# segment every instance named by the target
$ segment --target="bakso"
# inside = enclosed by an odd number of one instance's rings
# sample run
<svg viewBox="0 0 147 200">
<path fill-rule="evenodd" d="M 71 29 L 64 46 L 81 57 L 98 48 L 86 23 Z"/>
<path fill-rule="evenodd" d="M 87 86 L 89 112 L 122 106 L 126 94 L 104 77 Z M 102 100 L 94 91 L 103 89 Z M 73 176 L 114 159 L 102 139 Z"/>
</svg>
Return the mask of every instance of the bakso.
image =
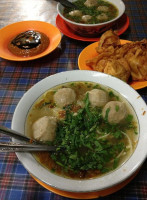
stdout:
<svg viewBox="0 0 147 200">
<path fill-rule="evenodd" d="M 121 122 L 126 118 L 127 114 L 127 112 L 126 107 L 124 103 L 119 101 L 111 101 L 107 103 L 104 107 L 102 113 L 104 118 L 107 118 L 108 122 L 112 124 L 122 123 Z"/>
<path fill-rule="evenodd" d="M 57 119 L 54 117 L 49 116 L 45 116 L 40 118 L 36 121 L 35 121 L 32 127 L 33 131 L 33 137 L 37 140 L 45 142 L 46 141 L 53 141 L 55 137 L 56 133 L 55 133 L 57 125 Z"/>
<path fill-rule="evenodd" d="M 97 10 L 99 11 L 108 12 L 109 8 L 106 6 L 98 6 Z"/>
<path fill-rule="evenodd" d="M 86 2 L 84 4 L 85 6 L 90 7 L 96 6 L 98 3 L 98 1 L 96 0 L 86 0 Z"/>
<path fill-rule="evenodd" d="M 82 21 L 87 22 L 93 17 L 89 15 L 83 15 L 82 17 Z"/>
<path fill-rule="evenodd" d="M 105 105 L 108 101 L 108 95 L 105 91 L 98 89 L 94 89 L 88 92 L 89 96 L 89 100 L 92 106 L 96 106 L 101 107 Z"/>
<path fill-rule="evenodd" d="M 104 13 L 101 13 L 101 14 L 97 16 L 97 19 L 100 21 L 107 21 L 108 20 L 108 16 Z"/>
<path fill-rule="evenodd" d="M 70 12 L 69 11 L 69 15 L 74 17 L 75 16 L 80 16 L 78 17 L 82 16 L 82 12 L 78 10 L 74 10 Z"/>
<path fill-rule="evenodd" d="M 62 88 L 60 89 L 55 93 L 54 97 L 55 103 L 58 105 L 56 106 L 63 107 L 70 104 L 74 102 L 76 98 L 76 94 L 75 94 L 74 90 L 73 90 L 70 88 Z"/>
</svg>

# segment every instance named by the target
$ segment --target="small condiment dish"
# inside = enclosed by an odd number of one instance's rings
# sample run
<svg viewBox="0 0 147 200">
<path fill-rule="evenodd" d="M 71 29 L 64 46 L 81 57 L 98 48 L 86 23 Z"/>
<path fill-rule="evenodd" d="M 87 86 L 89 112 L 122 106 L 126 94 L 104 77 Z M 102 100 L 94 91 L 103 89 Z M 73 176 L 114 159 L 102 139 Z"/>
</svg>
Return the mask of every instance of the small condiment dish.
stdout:
<svg viewBox="0 0 147 200">
<path fill-rule="evenodd" d="M 22 61 L 33 60 L 44 56 L 48 54 L 54 50 L 57 47 L 61 40 L 61 34 L 58 28 L 49 23 L 40 21 L 20 21 L 22 22 L 17 22 L 4 27 L 1 29 L 0 30 L 0 39 L 1 37 L 0 44 L 0 57 L 1 57 L 8 60 L 18 61 Z M 49 39 L 49 44 L 47 48 L 43 52 L 33 56 L 26 56 L 28 57 L 19 56 L 15 55 L 9 51 L 8 46 L 11 40 L 19 34 L 28 30 L 32 30 L 39 31 L 45 34 Z"/>
</svg>

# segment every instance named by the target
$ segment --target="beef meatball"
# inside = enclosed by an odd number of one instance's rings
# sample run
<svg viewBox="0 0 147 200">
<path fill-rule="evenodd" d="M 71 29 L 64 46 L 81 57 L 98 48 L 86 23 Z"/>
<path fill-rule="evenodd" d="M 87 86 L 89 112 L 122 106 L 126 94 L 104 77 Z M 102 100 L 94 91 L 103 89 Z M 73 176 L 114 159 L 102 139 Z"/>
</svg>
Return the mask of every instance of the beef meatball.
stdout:
<svg viewBox="0 0 147 200">
<path fill-rule="evenodd" d="M 93 16 L 87 15 L 83 15 L 81 19 L 82 19 L 83 22 L 87 23 L 92 17 Z"/>
<path fill-rule="evenodd" d="M 101 13 L 101 14 L 97 16 L 97 19 L 100 21 L 104 21 L 108 20 L 108 16 L 104 13 Z"/>
<path fill-rule="evenodd" d="M 82 12 L 79 10 L 74 10 L 70 12 L 69 11 L 69 15 L 73 17 L 75 16 L 79 17 L 82 16 Z"/>
<path fill-rule="evenodd" d="M 106 12 L 108 12 L 109 8 L 106 6 L 100 6 L 96 9 L 99 11 Z"/>
<path fill-rule="evenodd" d="M 71 104 L 75 101 L 76 97 L 76 95 L 73 89 L 69 88 L 61 88 L 55 93 L 54 98 L 54 100 L 58 107 L 62 108 L 67 105 Z"/>
<path fill-rule="evenodd" d="M 49 116 L 45 116 L 40 118 L 36 121 L 35 121 L 32 127 L 33 131 L 33 135 L 34 139 L 44 142 L 47 141 L 53 141 L 56 135 L 56 134 L 55 130 L 56 132 L 57 123 L 57 119 L 54 117 Z"/>
<path fill-rule="evenodd" d="M 101 107 L 105 105 L 108 101 L 108 94 L 104 91 L 100 89 L 94 89 L 88 92 L 89 96 L 89 100 L 92 106 L 94 107 L 96 106 Z"/>
<path fill-rule="evenodd" d="M 97 6 L 98 2 L 97 0 L 86 0 L 86 2 L 84 4 L 85 6 L 90 7 Z"/>
<path fill-rule="evenodd" d="M 107 103 L 104 107 L 102 111 L 103 118 L 106 118 L 107 117 L 109 123 L 111 124 L 115 124 L 122 123 L 126 117 L 127 115 L 127 110 L 125 104 L 125 103 L 118 101 L 111 101 Z"/>
</svg>

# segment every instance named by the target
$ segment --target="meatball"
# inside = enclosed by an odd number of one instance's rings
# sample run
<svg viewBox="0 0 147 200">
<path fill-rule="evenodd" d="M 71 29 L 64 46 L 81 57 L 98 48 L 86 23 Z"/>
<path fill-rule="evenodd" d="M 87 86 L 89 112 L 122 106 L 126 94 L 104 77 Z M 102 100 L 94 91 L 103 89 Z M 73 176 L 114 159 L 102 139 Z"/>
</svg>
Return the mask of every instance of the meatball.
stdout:
<svg viewBox="0 0 147 200">
<path fill-rule="evenodd" d="M 86 0 L 86 2 L 84 4 L 85 6 L 90 7 L 97 6 L 98 2 L 97 0 Z"/>
<path fill-rule="evenodd" d="M 101 107 L 105 105 L 108 101 L 108 95 L 105 91 L 98 89 L 94 89 L 88 92 L 89 96 L 89 100 L 92 106 L 94 107 L 96 106 Z"/>
<path fill-rule="evenodd" d="M 104 12 L 108 12 L 109 8 L 106 6 L 98 6 L 97 10 L 100 11 Z"/>
<path fill-rule="evenodd" d="M 86 22 L 85 23 L 89 21 L 92 17 L 93 16 L 87 15 L 83 15 L 82 17 L 82 21 Z"/>
<path fill-rule="evenodd" d="M 97 19 L 101 21 L 105 21 L 108 20 L 108 16 L 104 13 L 101 13 L 101 14 L 97 16 Z"/>
<path fill-rule="evenodd" d="M 74 10 L 70 12 L 69 11 L 69 15 L 75 17 L 73 16 L 81 17 L 82 16 L 82 12 L 79 10 Z"/>
<path fill-rule="evenodd" d="M 102 112 L 103 118 L 109 117 L 107 118 L 109 123 L 111 124 L 115 124 L 122 123 L 126 117 L 127 115 L 127 110 L 125 104 L 125 103 L 118 101 L 111 101 L 107 103 L 104 107 Z"/>
<path fill-rule="evenodd" d="M 57 119 L 54 117 L 49 116 L 45 116 L 40 118 L 36 121 L 35 121 L 32 127 L 33 131 L 33 135 L 34 139 L 44 142 L 47 141 L 53 141 L 56 135 L 56 134 L 55 130 L 56 132 L 57 123 Z"/>
<path fill-rule="evenodd" d="M 69 88 L 61 88 L 55 93 L 54 98 L 54 100 L 58 107 L 62 108 L 67 105 L 71 104 L 75 101 L 76 97 L 76 95 L 73 89 Z"/>
</svg>

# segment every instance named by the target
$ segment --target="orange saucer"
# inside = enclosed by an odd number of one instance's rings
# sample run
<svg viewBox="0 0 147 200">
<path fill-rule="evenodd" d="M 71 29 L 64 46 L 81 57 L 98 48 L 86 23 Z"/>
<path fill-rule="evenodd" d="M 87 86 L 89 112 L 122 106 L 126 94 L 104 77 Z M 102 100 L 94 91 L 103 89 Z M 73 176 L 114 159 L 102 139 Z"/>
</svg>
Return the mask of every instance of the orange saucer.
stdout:
<svg viewBox="0 0 147 200">
<path fill-rule="evenodd" d="M 97 41 L 100 39 L 100 36 L 96 37 L 97 38 L 91 37 L 83 37 L 75 33 L 69 28 L 68 27 L 63 19 L 58 15 L 57 14 L 56 21 L 56 25 L 63 34 L 73 39 L 84 41 L 90 41 L 88 42 Z M 123 16 L 118 19 L 112 28 L 112 29 L 117 31 L 118 33 L 118 35 L 120 35 L 126 31 L 129 25 L 129 18 L 125 13 Z"/>
<path fill-rule="evenodd" d="M 110 188 L 104 190 L 92 192 L 80 193 L 69 192 L 63 191 L 60 190 L 52 187 L 44 183 L 33 176 L 31 175 L 38 183 L 48 190 L 54 193 L 65 197 L 77 199 L 91 199 L 100 197 L 109 195 L 115 192 L 116 192 L 121 189 L 125 186 L 138 174 L 139 170 L 137 170 L 133 175 L 123 182 Z"/>
<path fill-rule="evenodd" d="M 8 60 L 19 61 L 24 61 L 36 59 L 44 56 L 48 54 L 54 50 L 57 47 L 61 40 L 61 34 L 59 30 L 54 26 L 53 25 L 46 22 L 40 21 L 23 21 L 15 23 L 14 23 L 7 26 L 1 29 L 0 30 L 0 57 L 1 57 Z M 39 31 L 43 33 L 49 38 L 50 42 L 48 48 L 43 52 L 37 55 L 28 57 L 23 57 L 17 56 L 13 54 L 9 51 L 7 47 L 12 38 L 23 32 L 28 30 L 34 30 Z"/>
<path fill-rule="evenodd" d="M 93 70 L 93 69 L 86 65 L 86 60 L 87 60 L 91 59 L 97 56 L 99 54 L 96 51 L 96 47 L 98 46 L 98 42 L 95 42 L 89 45 L 85 48 L 82 51 L 79 56 L 78 61 L 78 65 L 80 70 Z M 128 84 L 136 90 L 147 87 L 147 81 L 133 81 L 130 83 Z M 121 44 L 124 44 L 130 42 L 132 41 L 124 40 L 120 40 L 121 42 Z"/>
</svg>

